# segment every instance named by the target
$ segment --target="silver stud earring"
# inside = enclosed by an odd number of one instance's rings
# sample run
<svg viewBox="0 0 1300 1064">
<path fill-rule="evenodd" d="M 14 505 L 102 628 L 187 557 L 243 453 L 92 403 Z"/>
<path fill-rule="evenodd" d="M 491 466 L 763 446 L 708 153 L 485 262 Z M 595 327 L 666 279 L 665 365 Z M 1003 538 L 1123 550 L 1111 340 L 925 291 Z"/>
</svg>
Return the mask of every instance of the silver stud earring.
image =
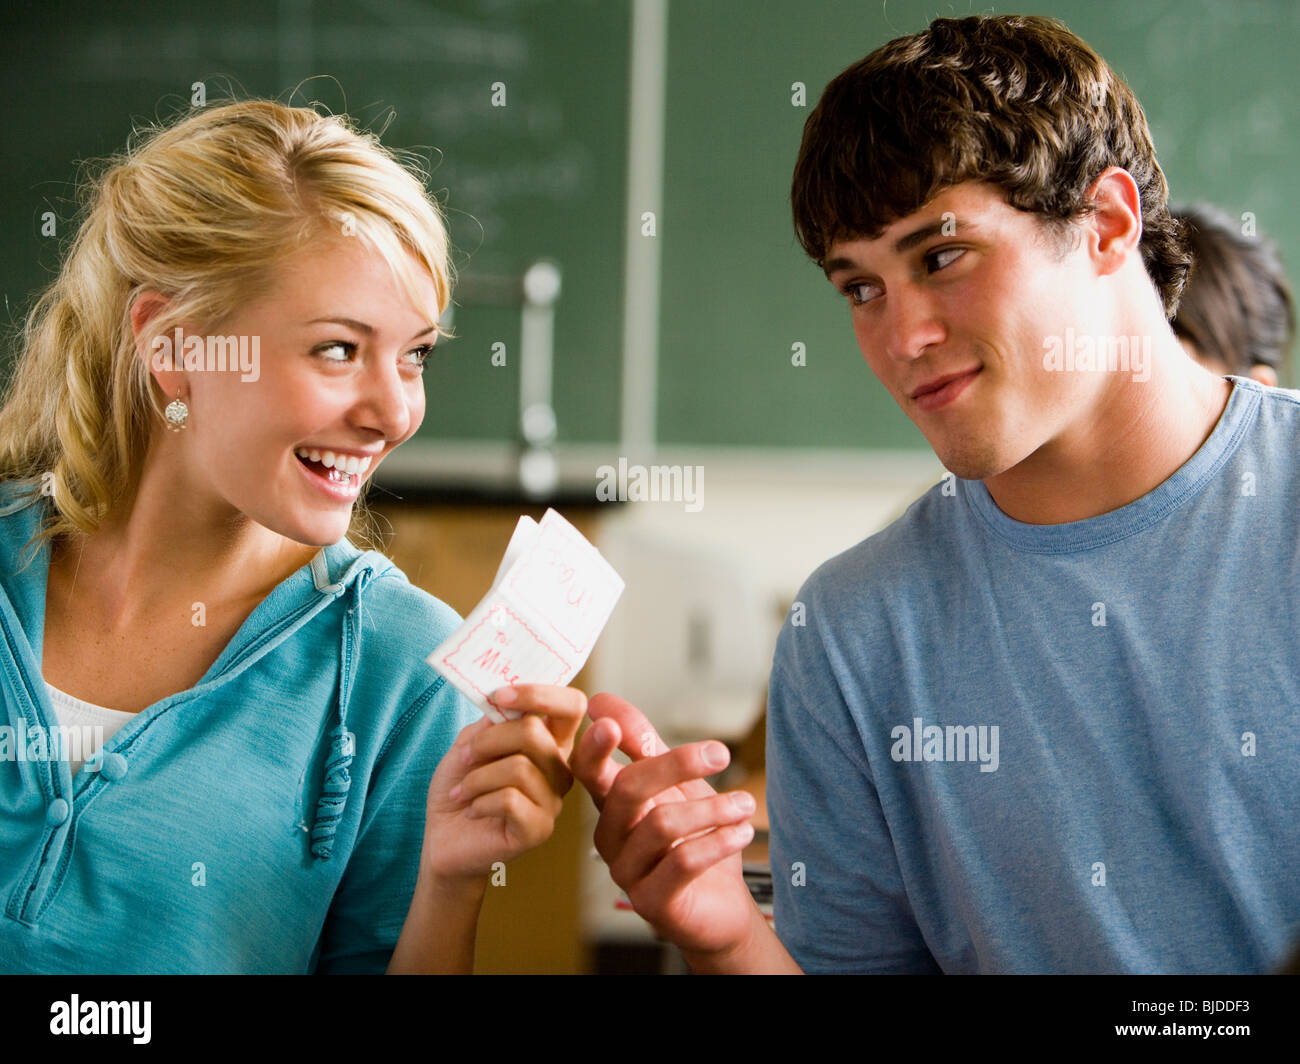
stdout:
<svg viewBox="0 0 1300 1064">
<path fill-rule="evenodd" d="M 188 406 L 180 399 L 178 392 L 178 397 L 167 405 L 164 412 L 168 429 L 172 431 L 179 432 L 185 427 L 189 414 Z"/>
</svg>

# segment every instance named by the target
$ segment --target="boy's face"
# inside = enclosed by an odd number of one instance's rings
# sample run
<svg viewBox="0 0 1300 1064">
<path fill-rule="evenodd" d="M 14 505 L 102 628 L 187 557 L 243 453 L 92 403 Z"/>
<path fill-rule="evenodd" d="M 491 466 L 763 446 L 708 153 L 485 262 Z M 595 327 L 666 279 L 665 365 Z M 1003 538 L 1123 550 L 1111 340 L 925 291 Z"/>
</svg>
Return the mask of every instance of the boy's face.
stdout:
<svg viewBox="0 0 1300 1064">
<path fill-rule="evenodd" d="M 962 479 L 984 479 L 1005 472 L 1058 438 L 1101 402 L 1115 375 L 1045 371 L 1043 358 L 1048 337 L 1106 331 L 1095 326 L 1098 277 L 1089 256 L 1087 234 L 1067 253 L 1034 215 L 1010 207 L 997 187 L 970 181 L 948 189 L 918 211 L 889 225 L 877 239 L 841 240 L 831 246 L 824 261 L 828 279 L 849 298 L 856 339 L 871 369 L 925 436 L 944 466 Z"/>
</svg>

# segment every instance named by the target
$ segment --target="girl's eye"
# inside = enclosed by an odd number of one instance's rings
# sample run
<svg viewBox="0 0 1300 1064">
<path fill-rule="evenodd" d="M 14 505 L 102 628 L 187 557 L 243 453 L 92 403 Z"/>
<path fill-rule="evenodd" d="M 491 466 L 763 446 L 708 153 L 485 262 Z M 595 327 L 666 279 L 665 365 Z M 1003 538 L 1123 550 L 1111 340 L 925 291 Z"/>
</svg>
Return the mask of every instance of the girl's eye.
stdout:
<svg viewBox="0 0 1300 1064">
<path fill-rule="evenodd" d="M 349 361 L 356 349 L 356 344 L 344 341 L 331 341 L 316 348 L 315 353 L 326 361 L 340 363 Z M 433 344 L 419 346 L 406 354 L 410 356 L 416 356 L 408 363 L 422 369 L 434 350 Z M 332 352 L 342 352 L 338 355 L 332 354 Z"/>
<path fill-rule="evenodd" d="M 965 248 L 944 248 L 927 254 L 926 259 L 936 265 L 935 269 L 943 269 L 965 253 Z"/>
<path fill-rule="evenodd" d="M 413 363 L 417 367 L 422 369 L 434 351 L 434 344 L 427 344 L 414 349 L 407 354 L 418 356 Z"/>
<path fill-rule="evenodd" d="M 348 342 L 340 341 L 334 341 L 321 345 L 315 349 L 315 353 L 322 356 L 327 361 L 342 362 L 347 360 L 347 356 L 354 350 L 356 345 Z M 338 350 L 344 352 L 344 357 L 329 357 L 323 353 Z"/>
</svg>

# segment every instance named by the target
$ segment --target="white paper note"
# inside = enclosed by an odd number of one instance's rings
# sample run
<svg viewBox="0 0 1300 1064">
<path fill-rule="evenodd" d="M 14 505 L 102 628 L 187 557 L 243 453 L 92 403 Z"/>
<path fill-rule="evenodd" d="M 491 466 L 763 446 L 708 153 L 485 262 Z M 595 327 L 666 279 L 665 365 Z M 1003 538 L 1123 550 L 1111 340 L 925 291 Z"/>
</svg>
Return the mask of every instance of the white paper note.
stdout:
<svg viewBox="0 0 1300 1064">
<path fill-rule="evenodd" d="M 496 706 L 488 697 L 497 689 L 519 683 L 567 685 L 582 668 L 624 588 L 624 582 L 597 550 L 561 515 L 549 508 L 539 523 L 521 516 L 489 592 L 468 615 L 460 628 L 425 659 L 494 721 L 519 718 L 520 712 Z"/>
</svg>

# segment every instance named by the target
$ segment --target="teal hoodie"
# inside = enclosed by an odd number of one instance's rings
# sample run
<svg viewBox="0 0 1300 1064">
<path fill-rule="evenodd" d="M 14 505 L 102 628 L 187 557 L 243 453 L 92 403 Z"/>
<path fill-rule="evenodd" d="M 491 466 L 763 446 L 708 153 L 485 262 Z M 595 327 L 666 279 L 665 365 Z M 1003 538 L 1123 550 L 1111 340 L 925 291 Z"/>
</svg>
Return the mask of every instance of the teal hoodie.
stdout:
<svg viewBox="0 0 1300 1064">
<path fill-rule="evenodd" d="M 104 743 L 101 757 L 71 777 L 67 760 L 42 755 L 37 733 L 49 737 L 57 723 L 40 670 L 49 549 L 22 551 L 51 502 L 22 483 L 0 485 L 0 725 L 9 729 L 0 749 L 0 971 L 11 973 L 383 973 L 395 946 L 415 888 L 431 774 L 460 731 L 480 713 L 423 660 L 460 622 L 454 611 L 413 585 L 389 559 L 340 539 L 275 588 L 253 611 L 199 683 L 142 710 Z"/>
</svg>

